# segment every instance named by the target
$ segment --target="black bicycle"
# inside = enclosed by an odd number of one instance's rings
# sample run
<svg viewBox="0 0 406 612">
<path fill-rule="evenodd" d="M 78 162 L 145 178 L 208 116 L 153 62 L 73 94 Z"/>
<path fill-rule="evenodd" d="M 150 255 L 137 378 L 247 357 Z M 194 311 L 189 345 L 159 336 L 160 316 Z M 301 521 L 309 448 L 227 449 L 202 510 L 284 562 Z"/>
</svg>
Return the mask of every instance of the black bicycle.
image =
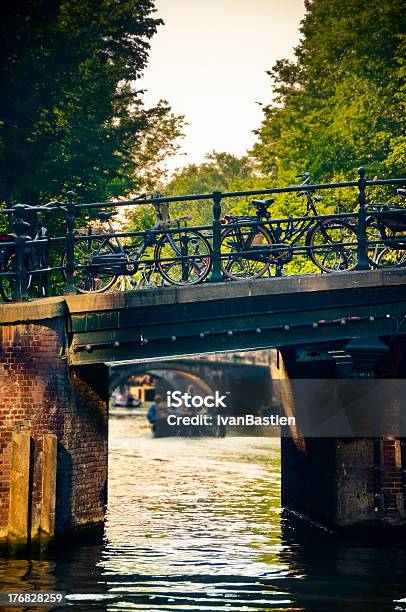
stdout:
<svg viewBox="0 0 406 612">
<path fill-rule="evenodd" d="M 367 239 L 369 243 L 367 246 L 367 256 L 371 266 L 376 268 L 391 267 L 401 267 L 406 265 L 406 211 L 393 210 L 388 205 L 373 208 L 372 206 L 367 207 L 369 213 L 366 222 L 366 229 Z M 406 198 L 406 189 L 398 189 L 397 194 L 402 198 Z M 378 215 L 375 212 L 384 213 Z"/>
<path fill-rule="evenodd" d="M 124 283 L 126 289 L 129 277 L 134 277 L 134 282 L 130 282 L 131 288 L 150 286 L 157 286 L 165 284 L 174 285 L 196 284 L 201 282 L 210 274 L 212 260 L 210 243 L 203 234 L 186 226 L 191 216 L 185 216 L 170 220 L 169 214 L 164 215 L 165 206 L 156 205 L 159 220 L 151 230 L 160 230 L 159 235 L 155 231 L 147 230 L 140 235 L 131 237 L 131 244 L 125 244 L 117 237 L 111 238 L 93 233 L 92 228 L 88 228 L 86 236 L 77 235 L 74 247 L 74 259 L 75 265 L 74 280 L 76 288 L 80 293 L 103 292 Z M 101 212 L 97 218 L 102 222 L 107 222 L 110 234 L 115 232 L 111 221 L 115 213 Z M 64 276 L 66 277 L 67 251 L 65 250 L 62 255 L 61 265 Z M 134 199 L 146 200 L 146 193 Z"/>
<path fill-rule="evenodd" d="M 222 221 L 226 226 L 222 234 L 221 249 L 221 263 L 224 276 L 231 279 L 258 278 L 269 272 L 271 265 L 276 265 L 277 275 L 284 265 L 291 261 L 294 253 L 294 247 L 303 243 L 312 262 L 323 272 L 330 272 L 355 269 L 357 262 L 357 232 L 353 225 L 343 220 L 329 219 L 315 220 L 311 218 L 318 215 L 315 203 L 323 198 L 306 186 L 310 179 L 310 173 L 300 175 L 304 179 L 301 185 L 305 188 L 297 193 L 297 197 L 304 197 L 306 204 L 306 212 L 301 219 L 289 219 L 283 227 L 278 223 L 273 221 L 269 208 L 275 199 L 261 200 L 251 200 L 256 209 L 256 216 L 247 216 L 225 215 Z"/>
<path fill-rule="evenodd" d="M 34 212 L 30 211 L 30 206 L 26 204 L 23 222 L 26 228 L 28 243 L 25 247 L 23 257 L 24 268 L 27 272 L 23 275 L 24 290 L 32 298 L 46 297 L 48 293 L 48 276 L 47 272 L 48 264 L 49 243 L 46 228 L 43 222 L 43 217 L 52 212 L 58 204 L 57 202 L 50 202 L 40 207 L 36 207 Z M 0 272 L 4 273 L 0 278 L 0 294 L 5 302 L 12 302 L 15 286 L 17 279 L 17 256 L 15 246 L 6 243 L 14 241 L 15 235 L 11 233 L 0 234 Z"/>
</svg>

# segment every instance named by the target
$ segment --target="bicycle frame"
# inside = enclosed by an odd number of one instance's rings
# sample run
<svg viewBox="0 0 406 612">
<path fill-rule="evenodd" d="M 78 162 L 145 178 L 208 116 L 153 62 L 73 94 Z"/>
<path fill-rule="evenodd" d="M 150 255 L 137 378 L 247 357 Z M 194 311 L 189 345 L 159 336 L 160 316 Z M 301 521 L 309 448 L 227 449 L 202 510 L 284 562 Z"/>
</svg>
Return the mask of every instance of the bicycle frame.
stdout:
<svg viewBox="0 0 406 612">
<path fill-rule="evenodd" d="M 246 251 L 245 244 L 251 244 L 257 232 L 257 227 L 263 228 L 270 236 L 275 245 L 280 244 L 287 240 L 291 241 L 289 246 L 295 246 L 304 235 L 306 235 L 313 225 L 311 218 L 312 215 L 317 216 L 317 211 L 313 199 L 312 191 L 299 192 L 300 195 L 304 195 L 306 199 L 306 212 L 304 216 L 309 218 L 309 220 L 303 220 L 295 223 L 293 220 L 288 222 L 287 226 L 284 230 L 280 230 L 272 225 L 272 218 L 270 214 L 267 210 L 258 211 L 257 216 L 238 217 L 234 217 L 227 227 L 232 226 L 239 236 L 239 245 L 241 251 Z M 241 229 L 244 221 L 248 220 L 252 221 L 257 220 L 258 224 L 253 226 L 246 240 L 242 237 Z M 259 261 L 265 261 L 270 257 L 267 257 L 266 253 L 261 256 L 259 253 L 254 255 L 245 255 L 247 259 L 260 257 Z"/>
<path fill-rule="evenodd" d="M 379 216 L 373 215 L 375 214 L 370 214 L 366 220 L 366 225 L 370 227 L 376 224 L 375 226 L 378 230 L 382 241 L 382 248 L 386 248 L 400 250 L 406 250 L 406 235 L 403 233 L 397 239 L 396 234 L 404 231 L 403 229 L 397 232 L 382 221 Z M 389 244 L 385 244 L 385 240 L 394 240 Z M 387 234 L 388 230 L 391 233 L 389 237 Z"/>
<path fill-rule="evenodd" d="M 133 248 L 132 244 L 127 246 L 123 245 L 119 238 L 115 236 L 114 240 L 117 250 L 117 254 L 121 255 L 127 259 L 127 264 L 131 263 L 135 264 L 132 270 L 127 267 L 123 272 L 123 274 L 132 275 L 138 271 L 138 262 L 149 246 L 157 245 L 165 240 L 167 240 L 177 256 L 183 261 L 184 254 L 181 249 L 179 249 L 173 237 L 173 233 L 166 232 L 158 238 L 151 232 L 146 231 L 146 236 L 142 238 L 142 242 L 133 254 L 129 253 Z M 100 246 L 94 254 L 93 257 L 97 257 L 104 246 L 109 243 L 109 238 L 105 238 L 100 244 Z M 108 220 L 108 225 L 110 233 L 114 233 L 114 229 L 110 220 Z M 153 262 L 148 267 L 155 267 L 157 263 Z M 187 227 L 184 228 L 185 235 L 187 235 Z M 108 259 L 108 256 L 101 255 L 102 258 Z M 190 259 L 184 260 L 190 265 Z M 179 233 L 182 229 L 178 223 Z M 186 275 L 186 267 L 182 272 Z"/>
<path fill-rule="evenodd" d="M 26 269 L 31 271 L 26 274 L 26 290 L 29 291 L 32 285 L 36 270 L 46 270 L 48 263 L 48 253 L 49 243 L 44 244 L 42 240 L 47 239 L 47 229 L 39 219 L 36 231 L 31 243 L 26 245 L 24 251 L 24 256 Z M 0 266 L 3 270 L 9 261 L 15 254 L 15 247 L 11 245 L 6 245 L 2 246 L 0 241 Z M 48 296 L 48 275 L 44 273 L 41 285 L 41 292 L 43 297 Z M 5 234 L 6 241 L 12 240 L 12 234 Z M 13 260 L 13 268 L 15 262 Z M 34 244 L 38 242 L 40 244 Z"/>
</svg>

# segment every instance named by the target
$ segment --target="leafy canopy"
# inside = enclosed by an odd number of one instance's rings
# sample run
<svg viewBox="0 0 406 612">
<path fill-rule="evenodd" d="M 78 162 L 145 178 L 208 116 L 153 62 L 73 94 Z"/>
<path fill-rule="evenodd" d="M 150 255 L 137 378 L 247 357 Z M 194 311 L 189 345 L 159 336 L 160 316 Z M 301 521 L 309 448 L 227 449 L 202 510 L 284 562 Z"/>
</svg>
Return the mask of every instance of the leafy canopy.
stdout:
<svg viewBox="0 0 406 612">
<path fill-rule="evenodd" d="M 168 103 L 161 101 L 155 108 L 147 109 L 142 104 L 142 91 L 137 91 L 135 83 L 146 67 L 151 38 L 163 22 L 154 16 L 154 4 L 152 0 L 32 0 L 5 0 L 1 3 L 0 30 L 2 61 L 0 76 L 2 94 L 0 98 L 0 201 L 34 203 L 61 195 L 67 189 L 74 189 L 83 200 L 106 199 L 137 190 L 160 174 L 159 164 L 162 158 L 176 149 L 175 139 L 181 134 L 182 118 L 172 116 Z"/>
<path fill-rule="evenodd" d="M 405 172 L 405 40 L 406 12 L 398 0 L 307 0 L 305 4 L 307 11 L 301 27 L 302 40 L 295 51 L 295 61 L 279 60 L 269 72 L 275 95 L 273 102 L 264 108 L 264 120 L 257 132 L 258 140 L 252 150 L 263 172 L 279 183 L 289 182 L 298 171 L 307 168 L 318 181 L 355 177 L 357 166 L 363 165 L 367 167 L 369 175 L 398 175 Z"/>
</svg>

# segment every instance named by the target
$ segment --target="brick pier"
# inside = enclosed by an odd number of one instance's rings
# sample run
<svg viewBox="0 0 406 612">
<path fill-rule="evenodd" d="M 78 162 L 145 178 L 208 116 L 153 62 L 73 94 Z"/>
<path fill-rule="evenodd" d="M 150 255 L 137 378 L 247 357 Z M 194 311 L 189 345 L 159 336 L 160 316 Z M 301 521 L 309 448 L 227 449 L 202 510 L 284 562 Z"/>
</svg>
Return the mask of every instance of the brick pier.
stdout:
<svg viewBox="0 0 406 612">
<path fill-rule="evenodd" d="M 406 440 L 402 438 L 305 438 L 294 432 L 291 438 L 282 438 L 282 505 L 295 509 L 307 516 L 342 532 L 359 534 L 383 533 L 406 534 Z M 394 379 L 403 378 L 406 359 L 406 345 L 403 339 L 388 343 L 388 351 L 383 354 L 373 356 L 373 351 L 366 352 L 365 356 L 353 355 L 349 374 L 357 378 L 361 370 L 369 372 L 370 377 Z M 273 367 L 273 376 L 286 379 L 311 377 L 316 371 L 318 377 L 333 378 L 339 374 L 334 363 L 296 364 L 292 358 L 292 353 L 287 352 L 284 360 L 280 355 L 279 368 Z M 293 395 L 283 398 L 285 410 L 290 414 L 295 414 L 295 401 Z"/>
<path fill-rule="evenodd" d="M 64 304 L 42 305 L 40 311 L 31 305 L 10 305 L 9 314 L 14 321 L 7 323 L 7 311 L 4 315 L 0 331 L 1 346 L 0 351 L 0 541 L 4 543 L 8 540 L 17 545 L 30 540 L 34 544 L 61 534 L 103 524 L 107 485 L 107 421 L 108 399 L 108 368 L 103 365 L 70 368 L 64 355 L 66 327 Z M 17 475 L 11 473 L 12 462 L 18 470 Z M 55 439 L 55 451 L 53 457 L 52 444 Z M 14 490 L 14 502 L 9 505 Z"/>
</svg>

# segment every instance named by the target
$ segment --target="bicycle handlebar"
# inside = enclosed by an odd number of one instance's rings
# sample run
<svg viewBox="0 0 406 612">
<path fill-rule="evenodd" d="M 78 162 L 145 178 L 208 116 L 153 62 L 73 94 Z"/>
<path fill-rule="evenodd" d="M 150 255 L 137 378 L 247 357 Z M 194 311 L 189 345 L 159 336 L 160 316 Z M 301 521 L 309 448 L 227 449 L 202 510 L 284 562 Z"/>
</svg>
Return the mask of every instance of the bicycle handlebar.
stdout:
<svg viewBox="0 0 406 612">
<path fill-rule="evenodd" d="M 148 198 L 158 198 L 163 197 L 163 194 L 162 193 L 158 191 L 159 192 L 146 192 L 142 193 L 135 197 L 134 197 L 132 201 L 135 202 L 141 200 L 145 200 Z"/>
<path fill-rule="evenodd" d="M 299 174 L 295 177 L 299 178 L 303 178 L 304 179 L 300 185 L 300 186 L 305 185 L 310 181 L 310 172 L 305 172 L 300 174 Z"/>
<path fill-rule="evenodd" d="M 139 196 L 134 197 L 132 201 L 135 202 L 133 201 L 143 200 L 141 199 L 146 199 L 147 193 L 143 193 L 141 194 L 137 195 Z"/>
</svg>

